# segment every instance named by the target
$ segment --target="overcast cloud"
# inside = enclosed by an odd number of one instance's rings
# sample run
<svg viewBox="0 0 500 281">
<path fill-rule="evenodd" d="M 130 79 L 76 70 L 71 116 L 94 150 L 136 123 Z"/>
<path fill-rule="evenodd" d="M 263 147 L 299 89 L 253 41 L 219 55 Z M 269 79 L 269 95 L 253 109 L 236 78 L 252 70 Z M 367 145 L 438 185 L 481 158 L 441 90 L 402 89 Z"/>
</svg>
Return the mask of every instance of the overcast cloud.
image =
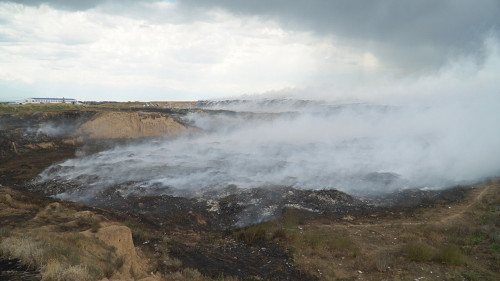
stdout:
<svg viewBox="0 0 500 281">
<path fill-rule="evenodd" d="M 349 85 L 371 85 L 377 83 L 429 80 L 453 74 L 452 81 L 473 78 L 486 70 L 498 73 L 498 67 L 492 66 L 498 46 L 500 19 L 500 2 L 493 0 L 470 1 L 454 0 L 430 1 L 402 1 L 390 0 L 368 1 L 260 1 L 198 0 L 156 1 L 152 0 L 134 1 L 95 0 L 89 1 L 53 1 L 23 0 L 0 2 L 0 100 L 20 99 L 29 96 L 67 96 L 69 91 L 75 98 L 87 100 L 173 100 L 213 98 L 270 92 L 317 91 L 339 91 L 337 87 L 345 87 L 343 99 L 351 99 Z"/>
<path fill-rule="evenodd" d="M 302 30 L 309 30 L 321 35 L 331 35 L 345 40 L 356 49 L 374 52 L 403 70 L 409 72 L 420 70 L 432 70 L 439 67 L 454 55 L 475 54 L 480 61 L 484 54 L 481 49 L 484 38 L 500 28 L 500 2 L 495 0 L 468 1 L 464 0 L 425 0 L 417 1 L 383 0 L 372 1 L 360 0 L 349 1 L 337 0 L 324 1 L 288 0 L 268 1 L 258 0 L 254 1 L 212 0 L 184 0 L 183 3 L 191 8 L 221 7 L 237 13 L 266 16 L 276 19 L 287 28 Z"/>
</svg>

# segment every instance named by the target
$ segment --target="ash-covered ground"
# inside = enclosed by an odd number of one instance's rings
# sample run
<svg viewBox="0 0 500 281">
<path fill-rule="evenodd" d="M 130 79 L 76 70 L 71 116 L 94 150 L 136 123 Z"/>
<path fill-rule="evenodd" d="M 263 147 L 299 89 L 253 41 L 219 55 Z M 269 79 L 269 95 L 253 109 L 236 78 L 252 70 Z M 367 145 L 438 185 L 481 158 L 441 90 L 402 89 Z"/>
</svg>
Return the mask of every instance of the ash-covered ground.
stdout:
<svg viewBox="0 0 500 281">
<path fill-rule="evenodd" d="M 126 114 L 105 115 L 89 112 L 73 118 L 74 122 L 44 121 L 37 125 L 25 127 L 24 137 L 62 139 L 79 137 L 80 143 L 74 146 L 75 156 L 53 164 L 23 186 L 26 190 L 97 206 L 122 210 L 131 210 L 159 217 L 174 213 L 195 211 L 210 219 L 212 226 L 225 228 L 243 226 L 268 220 L 291 208 L 322 214 L 341 214 L 384 206 L 417 206 L 440 196 L 440 190 L 463 184 L 472 183 L 497 174 L 498 170 L 494 157 L 496 134 L 483 131 L 477 125 L 492 122 L 487 112 L 479 115 L 474 106 L 395 106 L 358 103 L 338 104 L 316 101 L 281 99 L 265 100 L 201 101 L 189 107 L 179 108 L 156 106 L 131 109 L 130 121 Z M 134 139 L 122 138 L 132 131 L 147 132 L 144 136 L 134 133 Z M 102 132 L 95 132 L 98 125 L 107 129 L 109 138 Z M 163 136 L 159 137 L 151 132 L 161 127 Z M 84 139 L 93 135 L 100 135 L 100 139 Z M 483 136 L 483 141 L 477 142 L 478 136 Z M 469 122 L 457 123 L 470 117 Z M 482 165 L 476 166 L 480 159 Z"/>
</svg>

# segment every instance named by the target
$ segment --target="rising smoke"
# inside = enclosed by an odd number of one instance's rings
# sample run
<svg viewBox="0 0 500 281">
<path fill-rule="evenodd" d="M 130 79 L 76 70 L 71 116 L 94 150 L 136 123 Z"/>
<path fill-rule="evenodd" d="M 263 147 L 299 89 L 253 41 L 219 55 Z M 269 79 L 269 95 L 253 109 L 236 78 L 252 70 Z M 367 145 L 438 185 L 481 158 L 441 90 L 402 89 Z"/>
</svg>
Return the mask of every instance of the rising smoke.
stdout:
<svg viewBox="0 0 500 281">
<path fill-rule="evenodd" d="M 129 183 L 125 194 L 139 189 L 143 192 L 167 193 L 196 195 L 210 190 L 223 188 L 231 184 L 242 187 L 292 186 L 296 188 L 315 189 L 336 189 L 350 193 L 361 194 L 387 192 L 402 188 L 441 188 L 460 183 L 466 183 L 499 174 L 500 170 L 500 137 L 495 128 L 498 118 L 497 108 L 494 100 L 429 106 L 388 106 L 368 104 L 355 104 L 333 105 L 325 103 L 300 101 L 301 107 L 296 100 L 266 100 L 266 104 L 276 103 L 281 108 L 279 112 L 254 113 L 246 111 L 206 111 L 188 114 L 185 118 L 186 122 L 203 130 L 197 134 L 174 139 L 163 139 L 121 146 L 86 157 L 69 160 L 49 169 L 42 174 L 43 180 L 57 178 L 72 181 L 88 188 L 90 193 L 122 183 Z M 242 103 L 248 103 L 252 108 L 258 101 L 248 102 L 237 101 L 230 103 L 218 103 L 211 106 L 221 108 L 242 107 Z M 293 103 L 293 107 L 281 112 L 285 103 Z"/>
<path fill-rule="evenodd" d="M 498 88 L 495 76 L 499 61 L 497 53 L 488 59 L 483 68 L 472 76 L 462 67 L 452 66 L 450 70 L 434 77 L 411 81 L 399 80 L 376 87 L 360 89 L 342 89 L 342 95 L 354 95 L 359 102 L 342 103 L 328 97 L 339 97 L 338 91 L 333 94 L 326 90 L 322 98 L 316 93 L 299 93 L 303 98 L 271 98 L 262 97 L 242 100 L 198 102 L 199 109 L 183 117 L 185 122 L 200 129 L 197 133 L 174 139 L 159 139 L 120 146 L 92 155 L 69 160 L 51 167 L 41 174 L 41 181 L 54 180 L 77 183 L 88 196 L 109 187 L 120 185 L 122 194 L 138 193 L 170 194 L 196 196 L 232 185 L 244 188 L 287 186 L 304 189 L 335 189 L 358 195 L 378 194 L 406 188 L 427 188 L 436 189 L 473 182 L 500 175 L 500 133 L 497 128 L 500 118 Z M 73 198 L 70 190 L 61 197 Z"/>
</svg>

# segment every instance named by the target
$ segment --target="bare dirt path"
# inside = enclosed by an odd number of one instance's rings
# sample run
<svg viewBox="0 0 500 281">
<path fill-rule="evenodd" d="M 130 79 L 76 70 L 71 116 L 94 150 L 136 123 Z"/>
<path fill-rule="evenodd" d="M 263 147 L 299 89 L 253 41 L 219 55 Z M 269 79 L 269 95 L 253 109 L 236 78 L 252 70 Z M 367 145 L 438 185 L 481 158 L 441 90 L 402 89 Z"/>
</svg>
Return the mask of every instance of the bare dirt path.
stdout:
<svg viewBox="0 0 500 281">
<path fill-rule="evenodd" d="M 316 253 L 300 258 L 299 263 L 303 264 L 311 272 L 319 271 L 333 280 L 415 280 L 419 278 L 427 280 L 499 280 L 496 269 L 498 262 L 491 254 L 493 247 L 488 237 L 494 237 L 483 233 L 487 229 L 497 229 L 493 220 L 485 229 L 483 219 L 488 215 L 494 220 L 491 208 L 485 210 L 484 206 L 498 206 L 498 196 L 500 189 L 500 179 L 495 179 L 460 191 L 463 197 L 457 201 L 436 201 L 434 205 L 429 207 L 420 207 L 409 210 L 399 210 L 377 211 L 361 215 L 350 214 L 342 220 L 331 221 L 326 220 L 313 222 L 299 228 L 305 239 L 313 233 L 321 233 L 323 237 L 351 241 L 356 250 L 356 259 L 340 252 L 338 257 L 331 253 L 322 258 Z M 437 262 L 442 249 L 458 249 L 454 254 L 463 260 L 451 266 L 443 262 Z M 429 253 L 427 258 L 416 258 L 408 252 L 412 245 L 425 248 Z"/>
<path fill-rule="evenodd" d="M 470 210 L 487 195 L 495 191 L 500 185 L 500 181 L 497 179 L 491 183 L 487 183 L 474 187 L 474 191 L 470 193 L 469 198 L 467 198 L 465 202 L 457 205 L 453 207 L 453 211 L 441 217 L 440 222 L 443 223 L 447 223 L 451 221 L 454 221 L 462 217 L 466 212 Z"/>
<path fill-rule="evenodd" d="M 454 204 L 449 204 L 445 206 L 440 206 L 432 208 L 422 208 L 416 216 L 409 218 L 395 219 L 371 219 L 368 223 L 366 219 L 358 220 L 348 216 L 348 221 L 352 219 L 350 222 L 335 224 L 335 227 L 362 228 L 377 227 L 390 227 L 396 224 L 402 226 L 412 226 L 428 224 L 431 222 L 445 224 L 461 219 L 467 211 L 471 210 L 472 208 L 486 196 L 495 192 L 500 188 L 500 179 L 495 179 L 490 182 L 471 187 L 472 190 L 468 192 L 467 196 L 462 202 Z M 331 225 L 324 225 L 324 227 L 331 227 Z"/>
</svg>

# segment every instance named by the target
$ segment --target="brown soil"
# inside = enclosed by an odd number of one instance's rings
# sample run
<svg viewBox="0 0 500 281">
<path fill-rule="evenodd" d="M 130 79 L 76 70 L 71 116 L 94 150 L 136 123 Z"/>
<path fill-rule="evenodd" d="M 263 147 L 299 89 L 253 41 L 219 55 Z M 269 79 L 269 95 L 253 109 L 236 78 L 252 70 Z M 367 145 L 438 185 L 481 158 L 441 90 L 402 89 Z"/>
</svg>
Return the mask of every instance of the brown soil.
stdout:
<svg viewBox="0 0 500 281">
<path fill-rule="evenodd" d="M 80 141 L 87 139 L 132 139 L 144 137 L 177 137 L 186 131 L 186 127 L 171 117 L 159 113 L 133 112 L 100 112 L 91 120 L 83 124 L 74 134 L 76 138 Z"/>
</svg>

